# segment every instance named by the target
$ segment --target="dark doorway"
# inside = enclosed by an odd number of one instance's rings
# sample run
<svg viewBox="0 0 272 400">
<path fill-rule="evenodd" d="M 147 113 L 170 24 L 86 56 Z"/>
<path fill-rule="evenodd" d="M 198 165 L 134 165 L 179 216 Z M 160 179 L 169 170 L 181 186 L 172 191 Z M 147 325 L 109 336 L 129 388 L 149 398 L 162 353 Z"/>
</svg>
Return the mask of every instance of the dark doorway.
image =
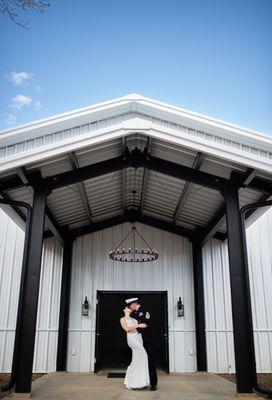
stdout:
<svg viewBox="0 0 272 400">
<path fill-rule="evenodd" d="M 97 291 L 96 337 L 95 366 L 95 373 L 102 369 L 124 369 L 129 365 L 131 358 L 131 351 L 126 342 L 126 334 L 122 329 L 120 325 L 120 319 L 123 315 L 123 309 L 125 305 L 125 299 L 136 295 L 144 306 L 146 310 L 150 312 L 152 320 L 152 337 L 157 368 L 169 372 L 168 334 L 168 322 L 167 291 L 156 291 L 148 292 L 138 291 L 134 292 L 122 291 Z"/>
</svg>

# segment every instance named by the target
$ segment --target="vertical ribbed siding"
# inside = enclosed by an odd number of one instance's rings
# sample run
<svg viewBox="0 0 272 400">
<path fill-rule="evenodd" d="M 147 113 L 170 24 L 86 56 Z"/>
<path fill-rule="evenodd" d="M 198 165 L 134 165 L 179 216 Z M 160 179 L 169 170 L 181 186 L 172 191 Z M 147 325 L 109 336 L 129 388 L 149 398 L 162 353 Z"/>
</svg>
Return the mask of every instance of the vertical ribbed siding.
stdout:
<svg viewBox="0 0 272 400">
<path fill-rule="evenodd" d="M 228 257 L 228 247 L 226 241 L 223 243 L 217 240 L 212 239 L 204 246 L 203 251 L 204 284 L 205 304 L 206 332 L 208 371 L 215 372 L 235 372 L 235 366 L 233 340 L 233 332 L 231 308 L 230 285 Z"/>
<path fill-rule="evenodd" d="M 208 358 L 208 370 L 216 372 L 235 372 L 235 368 L 231 306 L 229 272 L 227 242 L 222 243 L 216 240 L 211 240 L 203 247 L 205 298 L 206 323 Z M 272 209 L 264 214 L 247 229 L 247 242 L 249 265 L 249 272 L 251 293 L 251 297 L 257 372 L 272 372 L 272 254 L 271 250 L 272 246 Z"/>
<path fill-rule="evenodd" d="M 187 239 L 139 224 L 139 229 L 161 255 L 156 264 L 141 264 L 134 267 L 130 264 L 114 263 L 107 257 L 108 250 L 118 242 L 128 230 L 128 223 L 79 238 L 74 245 L 69 338 L 68 368 L 72 371 L 91 371 L 94 364 L 96 290 L 168 290 L 170 359 L 170 371 L 194 371 L 196 367 L 195 352 L 192 357 L 189 353 L 191 349 L 195 350 L 194 311 L 191 246 Z M 203 248 L 205 299 L 208 360 L 208 371 L 220 372 L 235 371 L 227 243 L 211 240 Z M 257 370 L 261 372 L 272 372 L 272 259 L 271 248 L 272 226 L 272 210 L 260 217 L 247 231 L 249 255 L 249 264 L 255 343 Z M 0 372 L 9 372 L 11 368 L 21 269 L 24 234 L 8 216 L 0 210 Z M 43 256 L 34 365 L 34 372 L 46 372 L 55 370 L 61 272 L 62 248 L 54 238 L 45 241 Z M 81 318 L 81 302 L 86 294 L 90 300 L 91 306 L 90 318 Z M 179 296 L 183 298 L 185 305 L 185 318 L 177 318 L 176 302 Z M 72 348 L 76 350 L 76 356 L 71 355 Z"/>
<path fill-rule="evenodd" d="M 43 251 L 41 271 L 38 309 L 35 344 L 33 371 L 37 372 L 50 372 L 56 370 L 56 362 L 57 346 L 60 294 L 62 267 L 62 247 L 55 238 L 50 238 L 45 241 Z"/>
<path fill-rule="evenodd" d="M 16 321 L 21 274 L 24 239 L 24 232 L 0 209 L 0 302 L 1 306 L 0 319 L 0 372 L 10 372 L 12 361 Z M 45 240 L 43 250 L 39 300 L 34 362 L 34 372 L 47 372 L 55 370 L 59 307 L 62 259 L 62 248 L 55 238 Z"/>
<path fill-rule="evenodd" d="M 259 372 L 271 372 L 272 370 L 272 283 L 272 209 L 270 209 L 249 227 L 247 231 L 247 239 L 249 260 L 252 312 L 253 316 L 254 338 L 256 358 L 257 368 Z"/>
<path fill-rule="evenodd" d="M 159 260 L 152 263 L 142 263 L 138 264 L 115 262 L 109 259 L 108 254 L 109 250 L 118 243 L 121 239 L 130 229 L 131 224 L 124 224 L 78 238 L 74 244 L 72 276 L 69 332 L 68 355 L 68 371 L 93 371 L 94 365 L 96 294 L 97 290 L 151 290 L 168 290 L 170 371 L 196 371 L 194 304 L 191 246 L 187 239 L 143 225 L 137 224 L 139 230 L 154 249 L 159 250 Z M 81 317 L 81 303 L 86 295 L 90 302 L 90 316 L 86 317 Z M 179 295 L 183 298 L 185 306 L 185 318 L 177 318 L 177 302 Z M 192 349 L 193 355 L 189 355 Z M 72 355 L 74 349 L 76 354 Z"/>
<path fill-rule="evenodd" d="M 22 260 L 24 239 L 24 233 L 0 208 L 0 303 L 1 307 L 0 316 L 0 372 L 9 372 L 11 368 L 16 321 L 17 315 L 18 299 L 20 284 Z"/>
</svg>

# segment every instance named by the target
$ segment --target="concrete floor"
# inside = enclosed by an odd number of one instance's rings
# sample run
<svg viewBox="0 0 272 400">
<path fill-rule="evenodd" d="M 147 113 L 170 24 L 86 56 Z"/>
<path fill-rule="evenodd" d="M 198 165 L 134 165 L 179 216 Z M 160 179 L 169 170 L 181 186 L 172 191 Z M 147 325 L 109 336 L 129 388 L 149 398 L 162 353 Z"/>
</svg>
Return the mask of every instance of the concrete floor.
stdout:
<svg viewBox="0 0 272 400">
<path fill-rule="evenodd" d="M 39 400 L 117 400 L 220 400 L 226 400 L 237 399 L 236 392 L 236 386 L 231 382 L 219 376 L 207 373 L 176 374 L 164 375 L 159 376 L 159 381 L 158 390 L 153 392 L 148 390 L 140 391 L 133 391 L 125 389 L 123 385 L 123 379 L 116 378 L 110 379 L 103 375 L 99 375 L 79 373 L 52 373 L 44 376 L 33 382 L 32 389 L 32 398 Z M 255 398 L 260 398 L 254 394 L 253 396 L 243 396 L 243 400 Z M 20 395 L 12 394 L 12 399 L 21 398 Z M 9 396 L 4 399 L 10 399 Z"/>
</svg>

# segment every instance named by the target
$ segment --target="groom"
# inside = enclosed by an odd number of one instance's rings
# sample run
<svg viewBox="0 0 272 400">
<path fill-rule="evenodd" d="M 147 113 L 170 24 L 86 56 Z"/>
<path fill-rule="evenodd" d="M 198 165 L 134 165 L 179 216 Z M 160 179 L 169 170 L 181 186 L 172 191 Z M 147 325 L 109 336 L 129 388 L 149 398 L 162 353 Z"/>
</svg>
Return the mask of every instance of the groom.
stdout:
<svg viewBox="0 0 272 400">
<path fill-rule="evenodd" d="M 131 317 L 136 319 L 139 324 L 144 322 L 147 326 L 147 328 L 140 328 L 136 329 L 142 334 L 143 341 L 143 345 L 146 351 L 148 357 L 148 361 L 150 380 L 151 390 L 153 391 L 157 389 L 157 380 L 158 382 L 157 376 L 154 358 L 153 351 L 153 347 L 152 340 L 150 332 L 151 322 L 151 317 L 149 312 L 145 311 L 144 307 L 139 303 L 138 298 L 131 298 L 126 300 L 127 307 L 128 307 L 132 310 Z"/>
</svg>

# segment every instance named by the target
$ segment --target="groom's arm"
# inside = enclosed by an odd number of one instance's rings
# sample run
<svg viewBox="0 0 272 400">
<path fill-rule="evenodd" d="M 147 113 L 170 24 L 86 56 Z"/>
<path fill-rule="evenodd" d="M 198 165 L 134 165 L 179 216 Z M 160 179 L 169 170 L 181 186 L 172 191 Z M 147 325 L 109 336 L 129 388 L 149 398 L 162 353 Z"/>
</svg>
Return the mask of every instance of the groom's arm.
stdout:
<svg viewBox="0 0 272 400">
<path fill-rule="evenodd" d="M 145 328 L 140 328 L 136 329 L 140 332 L 143 332 L 149 329 L 151 325 L 151 323 L 150 318 L 151 320 L 150 313 L 148 311 L 142 310 L 141 311 L 136 318 L 137 319 L 139 324 L 142 323 L 144 323 L 148 326 Z"/>
</svg>

